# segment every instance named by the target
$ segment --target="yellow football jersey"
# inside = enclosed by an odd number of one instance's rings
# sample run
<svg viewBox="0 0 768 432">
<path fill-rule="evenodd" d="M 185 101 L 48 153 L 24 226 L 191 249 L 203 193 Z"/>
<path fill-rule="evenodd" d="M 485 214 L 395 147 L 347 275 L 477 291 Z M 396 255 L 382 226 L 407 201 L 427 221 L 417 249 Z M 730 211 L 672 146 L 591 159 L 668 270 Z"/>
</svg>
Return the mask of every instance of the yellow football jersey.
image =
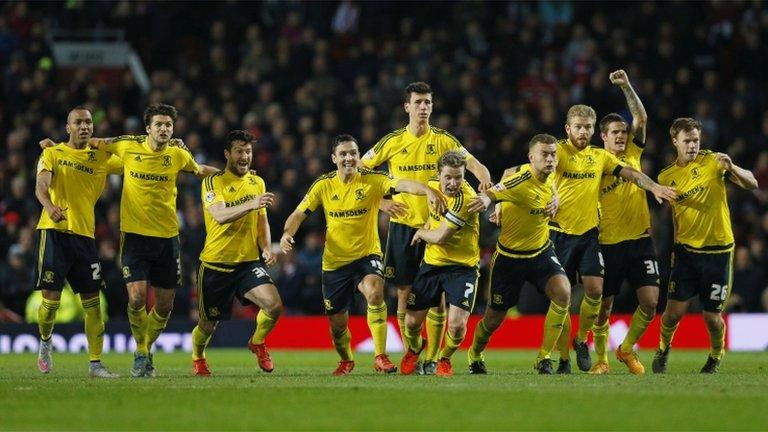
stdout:
<svg viewBox="0 0 768 432">
<path fill-rule="evenodd" d="M 332 271 L 368 255 L 382 255 L 381 246 L 378 233 L 378 213 L 380 200 L 386 195 L 395 193 L 395 188 L 399 180 L 393 179 L 383 172 L 360 168 L 350 183 L 343 183 L 339 177 L 338 172 L 334 171 L 319 177 L 310 187 L 306 195 L 297 208 L 300 212 L 311 213 L 322 205 L 327 225 L 325 247 L 323 254 L 322 267 L 323 271 Z"/>
<path fill-rule="evenodd" d="M 725 179 L 728 173 L 721 168 L 713 152 L 702 149 L 695 159 L 684 167 L 679 166 L 675 163 L 662 170 L 658 178 L 660 184 L 676 188 L 679 197 L 672 203 L 673 220 L 675 229 L 675 242 L 683 245 L 693 252 L 720 251 L 730 248 L 734 241 L 726 192 Z"/>
<path fill-rule="evenodd" d="M 162 150 L 156 151 L 150 148 L 146 141 L 147 136 L 122 136 L 114 139 L 111 143 L 102 145 L 105 150 L 120 157 L 124 165 L 124 182 L 121 200 L 121 231 L 155 237 L 168 238 L 178 235 L 179 227 L 176 211 L 177 186 L 176 181 L 179 172 L 183 171 L 195 174 L 199 173 L 199 167 L 189 152 L 181 148 L 173 146 L 165 146 Z"/>
<path fill-rule="evenodd" d="M 497 248 L 498 252 L 504 255 L 515 258 L 529 258 L 539 255 L 549 244 L 549 218 L 545 213 L 545 207 L 553 198 L 554 175 L 549 175 L 544 183 L 538 180 L 531 170 L 530 163 L 521 166 L 519 171 L 513 175 L 505 178 L 490 190 L 501 204 L 501 231 L 498 239 Z"/>
<path fill-rule="evenodd" d="M 75 149 L 64 143 L 60 143 L 52 147 L 44 149 L 38 163 L 37 172 L 48 171 L 52 173 L 51 183 L 49 193 L 53 204 L 62 208 L 66 208 L 65 215 L 66 219 L 56 223 L 51 220 L 47 212 L 43 210 L 37 226 L 38 229 L 52 229 L 93 238 L 95 230 L 95 220 L 94 207 L 104 188 L 106 175 L 120 161 L 102 149 L 94 149 L 88 146 L 83 149 Z"/>
<path fill-rule="evenodd" d="M 600 244 L 614 244 L 625 241 L 649 236 L 650 218 L 646 194 L 645 190 L 619 176 L 605 175 L 602 179 L 600 191 L 600 205 L 599 240 Z M 616 155 L 620 162 L 642 172 L 640 162 L 644 146 L 642 147 L 635 142 L 634 136 L 630 135 L 624 152 Z"/>
<path fill-rule="evenodd" d="M 598 226 L 598 208 L 600 187 L 603 175 L 617 175 L 623 166 L 615 156 L 600 147 L 588 146 L 580 152 L 567 138 L 558 142 L 557 147 L 557 166 L 555 180 L 558 193 L 560 197 L 560 205 L 554 220 L 550 222 L 551 229 L 573 235 L 580 235 Z"/>
<path fill-rule="evenodd" d="M 431 127 L 427 133 L 420 137 L 415 136 L 405 128 L 399 129 L 385 136 L 362 157 L 362 162 L 365 167 L 372 169 L 387 162 L 390 174 L 394 179 L 406 179 L 418 181 L 425 184 L 436 174 L 438 161 L 441 155 L 450 150 L 459 150 L 469 159 L 473 158 L 454 136 L 442 129 Z M 407 214 L 400 218 L 392 218 L 392 221 L 415 228 L 421 228 L 428 218 L 429 210 L 426 197 L 408 194 L 397 195 L 392 199 L 407 205 Z"/>
<path fill-rule="evenodd" d="M 448 210 L 443 215 L 435 213 L 430 209 L 429 218 L 429 229 L 435 229 L 439 228 L 444 218 L 457 231 L 445 244 L 433 244 L 427 243 L 425 248 L 424 263 L 437 266 L 460 265 L 473 267 L 478 265 L 480 257 L 479 252 L 479 213 L 470 213 L 468 209 L 469 203 L 476 194 L 472 187 L 465 180 L 457 195 L 452 197 L 446 196 Z M 440 190 L 439 180 L 429 180 L 429 186 L 436 190 Z"/>
<path fill-rule="evenodd" d="M 239 205 L 254 199 L 266 192 L 265 183 L 262 178 L 249 172 L 240 178 L 226 169 L 204 179 L 201 191 L 206 231 L 206 238 L 204 247 L 200 255 L 200 261 L 210 263 L 221 263 L 234 264 L 244 262 L 260 260 L 260 250 L 258 244 L 258 215 L 266 215 L 266 208 L 250 212 L 235 221 L 220 225 L 207 210 L 213 203 L 224 202 L 227 208 Z"/>
</svg>

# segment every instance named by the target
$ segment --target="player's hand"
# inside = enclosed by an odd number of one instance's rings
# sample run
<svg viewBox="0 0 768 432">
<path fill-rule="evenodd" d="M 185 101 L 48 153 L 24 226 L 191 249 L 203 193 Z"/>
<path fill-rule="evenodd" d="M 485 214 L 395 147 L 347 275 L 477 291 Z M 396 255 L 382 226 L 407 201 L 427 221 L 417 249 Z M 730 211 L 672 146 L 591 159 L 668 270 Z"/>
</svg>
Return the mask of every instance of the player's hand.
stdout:
<svg viewBox="0 0 768 432">
<path fill-rule="evenodd" d="M 57 223 L 63 220 L 66 220 L 65 211 L 66 213 L 67 208 L 63 208 L 54 205 L 46 207 L 44 207 L 52 221 Z"/>
<path fill-rule="evenodd" d="M 292 250 L 295 243 L 293 236 L 287 233 L 283 233 L 280 242 L 281 249 L 283 253 L 287 253 Z"/>
<path fill-rule="evenodd" d="M 428 186 L 427 199 L 430 207 L 434 212 L 441 215 L 444 214 L 447 208 L 447 203 L 445 198 L 442 193 L 439 192 Z"/>
<path fill-rule="evenodd" d="M 269 267 L 273 266 L 276 262 L 276 257 L 273 253 L 271 249 L 268 247 L 262 252 L 262 256 L 266 265 Z"/>
<path fill-rule="evenodd" d="M 552 200 L 548 202 L 546 206 L 545 207 L 545 214 L 551 218 L 554 218 L 557 212 L 559 207 L 560 199 L 558 194 L 554 194 Z"/>
<path fill-rule="evenodd" d="M 266 192 L 264 194 L 260 195 L 255 199 L 253 201 L 254 205 L 254 209 L 266 208 L 274 204 L 275 197 L 274 193 Z"/>
<path fill-rule="evenodd" d="M 671 202 L 673 202 L 678 196 L 675 188 L 655 184 L 651 191 L 659 204 L 663 203 L 664 200 Z"/>
<path fill-rule="evenodd" d="M 478 186 L 478 189 L 481 193 L 486 191 L 494 186 L 494 183 L 490 181 L 485 182 L 481 181 Z"/>
<path fill-rule="evenodd" d="M 478 213 L 483 212 L 488 209 L 492 202 L 490 198 L 486 194 L 482 193 L 472 198 L 469 203 L 468 210 L 472 213 Z"/>
<path fill-rule="evenodd" d="M 500 226 L 501 224 L 501 205 L 497 203 L 495 206 L 494 210 L 488 218 L 490 222 L 494 223 L 495 225 Z"/>
<path fill-rule="evenodd" d="M 622 87 L 629 85 L 629 81 L 628 77 L 626 73 L 623 69 L 619 69 L 609 74 L 609 78 L 612 84 L 617 86 Z"/>
<path fill-rule="evenodd" d="M 40 148 L 43 149 L 55 146 L 55 142 L 49 138 L 46 138 L 40 141 L 39 142 Z"/>
<path fill-rule="evenodd" d="M 731 159 L 727 154 L 718 152 L 714 154 L 715 157 L 718 162 L 720 167 L 728 171 L 731 171 L 733 167 L 733 163 Z"/>
<path fill-rule="evenodd" d="M 408 207 L 404 204 L 392 200 L 382 199 L 380 202 L 380 210 L 387 214 L 393 218 L 406 216 Z"/>
<path fill-rule="evenodd" d="M 416 232 L 410 244 L 413 246 L 424 240 L 422 236 L 423 230 L 423 228 L 419 228 Z"/>
</svg>

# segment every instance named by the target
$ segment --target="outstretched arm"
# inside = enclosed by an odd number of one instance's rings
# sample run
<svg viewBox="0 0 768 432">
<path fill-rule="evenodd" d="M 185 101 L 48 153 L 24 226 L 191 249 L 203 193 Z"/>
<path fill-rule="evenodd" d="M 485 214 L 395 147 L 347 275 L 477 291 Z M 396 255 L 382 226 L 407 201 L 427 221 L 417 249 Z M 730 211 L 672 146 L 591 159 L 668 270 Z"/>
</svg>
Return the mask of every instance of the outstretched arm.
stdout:
<svg viewBox="0 0 768 432">
<path fill-rule="evenodd" d="M 220 171 L 219 169 L 208 165 L 200 164 L 198 165 L 199 169 L 198 171 L 195 175 L 200 178 L 204 178 L 210 175 L 216 174 L 216 173 Z"/>
<path fill-rule="evenodd" d="M 744 189 L 749 190 L 757 189 L 759 185 L 753 173 L 750 171 L 740 167 L 733 163 L 731 159 L 727 154 L 721 153 L 716 153 L 715 156 L 721 167 L 727 171 L 730 175 L 729 176 L 730 180 L 735 184 Z"/>
<path fill-rule="evenodd" d="M 266 192 L 260 195 L 255 198 L 244 203 L 229 207 L 222 201 L 216 202 L 207 207 L 207 209 L 216 222 L 220 224 L 226 224 L 234 221 L 242 217 L 251 211 L 267 207 L 274 202 L 274 193 Z"/>
<path fill-rule="evenodd" d="M 447 208 L 447 203 L 445 197 L 441 194 L 428 186 L 416 181 L 404 179 L 398 181 L 395 190 L 398 192 L 403 192 L 418 195 L 426 195 L 430 207 L 436 214 L 443 214 Z"/>
<path fill-rule="evenodd" d="M 412 240 L 411 244 L 414 245 L 421 241 L 425 241 L 426 243 L 437 244 L 443 244 L 449 240 L 458 230 L 448 225 L 448 223 L 444 220 L 438 228 L 434 229 L 421 228 L 416 231 Z"/>
<path fill-rule="evenodd" d="M 284 226 L 284 231 L 280 241 L 281 248 L 284 253 L 286 253 L 293 249 L 295 242 L 293 237 L 307 216 L 304 212 L 297 209 L 287 219 Z"/>
<path fill-rule="evenodd" d="M 663 200 L 672 201 L 678 196 L 675 189 L 670 187 L 659 185 L 643 173 L 629 166 L 623 166 L 618 175 L 623 178 L 636 184 L 637 186 L 654 194 L 656 200 L 661 204 Z"/>
<path fill-rule="evenodd" d="M 634 90 L 625 71 L 620 69 L 611 73 L 609 76 L 611 83 L 618 86 L 624 94 L 628 107 L 633 118 L 632 129 L 632 134 L 636 137 L 638 142 L 644 142 L 645 139 L 646 127 L 648 117 L 644 107 L 636 92 Z"/>
<path fill-rule="evenodd" d="M 480 161 L 473 157 L 467 161 L 467 169 L 478 179 L 479 183 L 478 189 L 481 193 L 493 186 L 490 173 L 487 167 L 480 162 Z"/>
</svg>

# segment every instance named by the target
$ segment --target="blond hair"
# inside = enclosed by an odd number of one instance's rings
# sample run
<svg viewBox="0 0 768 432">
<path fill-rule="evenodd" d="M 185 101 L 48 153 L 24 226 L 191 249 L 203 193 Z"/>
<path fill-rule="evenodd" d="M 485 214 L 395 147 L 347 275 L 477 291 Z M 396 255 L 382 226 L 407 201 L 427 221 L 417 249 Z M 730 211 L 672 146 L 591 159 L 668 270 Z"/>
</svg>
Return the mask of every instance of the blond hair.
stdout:
<svg viewBox="0 0 768 432">
<path fill-rule="evenodd" d="M 596 120 L 596 114 L 595 110 L 591 107 L 583 104 L 579 104 L 573 106 L 568 110 L 566 119 L 566 123 L 570 123 L 571 119 L 574 117 L 581 117 L 589 119 L 595 122 Z"/>
</svg>

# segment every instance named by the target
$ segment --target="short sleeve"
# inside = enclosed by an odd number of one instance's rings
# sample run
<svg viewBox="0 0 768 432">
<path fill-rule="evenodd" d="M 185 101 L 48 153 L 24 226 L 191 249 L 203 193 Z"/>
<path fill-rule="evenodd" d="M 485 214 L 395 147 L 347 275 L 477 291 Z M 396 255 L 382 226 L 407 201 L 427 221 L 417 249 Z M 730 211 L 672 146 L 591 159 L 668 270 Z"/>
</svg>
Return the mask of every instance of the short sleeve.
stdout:
<svg viewBox="0 0 768 432">
<path fill-rule="evenodd" d="M 107 160 L 107 174 L 122 175 L 124 171 L 124 165 L 122 159 L 116 156 L 112 155 Z"/>
<path fill-rule="evenodd" d="M 213 204 L 217 202 L 223 201 L 222 194 L 217 193 L 213 174 L 204 178 L 203 183 L 201 190 L 201 198 L 203 207 L 207 209 L 209 207 Z"/>
<path fill-rule="evenodd" d="M 182 159 L 182 166 L 181 170 L 187 172 L 193 173 L 194 174 L 198 174 L 200 171 L 200 167 L 194 159 L 191 153 L 187 151 L 182 149 L 178 149 L 179 153 Z"/>
<path fill-rule="evenodd" d="M 122 157 L 128 148 L 133 145 L 143 142 L 146 138 L 146 136 L 134 135 L 124 135 L 100 142 L 98 147 L 100 149 L 117 156 Z"/>
<path fill-rule="evenodd" d="M 469 203 L 471 197 L 467 193 L 463 192 L 456 196 L 450 204 L 450 209 L 443 215 L 446 221 L 457 229 L 462 228 L 470 218 Z"/>
<path fill-rule="evenodd" d="M 456 137 L 447 132 L 443 131 L 442 134 L 443 139 L 444 147 L 440 153 L 441 154 L 447 151 L 458 151 L 467 159 L 465 160 L 470 160 L 474 158 L 470 152 L 466 149 Z"/>
<path fill-rule="evenodd" d="M 377 171 L 372 175 L 371 179 L 378 193 L 378 197 L 383 197 L 387 195 L 393 195 L 396 191 L 396 187 L 400 179 L 394 179 L 386 173 Z"/>
<path fill-rule="evenodd" d="M 528 178 L 524 176 L 523 172 L 517 171 L 519 172 L 503 179 L 497 184 L 493 186 L 490 190 L 498 201 L 516 202 L 519 194 L 517 186 L 523 183 Z"/>
<path fill-rule="evenodd" d="M 603 174 L 610 175 L 618 175 L 618 172 L 624 167 L 620 160 L 616 156 L 605 150 L 600 150 L 604 158 L 603 170 Z"/>
<path fill-rule="evenodd" d="M 321 205 L 322 201 L 321 197 L 322 189 L 322 181 L 318 180 L 311 186 L 302 200 L 297 207 L 297 210 L 307 213 L 313 212 Z"/>
<path fill-rule="evenodd" d="M 43 150 L 43 151 L 39 159 L 37 169 L 38 174 L 43 171 L 53 172 L 53 168 L 55 165 L 55 158 L 54 153 L 51 149 L 53 148 L 47 148 Z"/>
<path fill-rule="evenodd" d="M 387 145 L 388 141 L 392 138 L 385 136 L 363 155 L 361 159 L 363 166 L 369 169 L 373 169 L 388 161 L 391 157 L 391 145 Z"/>
</svg>

